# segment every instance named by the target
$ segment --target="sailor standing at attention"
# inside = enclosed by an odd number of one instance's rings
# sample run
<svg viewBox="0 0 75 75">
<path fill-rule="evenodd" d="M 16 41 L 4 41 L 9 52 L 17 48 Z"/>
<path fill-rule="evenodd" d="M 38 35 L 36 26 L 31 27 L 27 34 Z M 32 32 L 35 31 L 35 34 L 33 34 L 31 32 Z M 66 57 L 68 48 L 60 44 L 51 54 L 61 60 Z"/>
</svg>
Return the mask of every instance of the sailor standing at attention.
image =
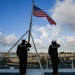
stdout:
<svg viewBox="0 0 75 75">
<path fill-rule="evenodd" d="M 58 49 L 60 46 L 61 45 L 57 44 L 56 40 L 52 40 L 50 47 L 49 45 L 48 53 L 51 59 L 53 69 L 53 73 L 51 74 L 57 74 L 58 72 Z"/>
<path fill-rule="evenodd" d="M 19 59 L 19 65 L 20 75 L 22 75 L 26 74 L 27 62 L 27 53 L 28 49 L 26 48 L 31 47 L 31 43 L 30 45 L 26 40 L 22 40 L 22 43 L 18 45 L 16 53 Z"/>
</svg>

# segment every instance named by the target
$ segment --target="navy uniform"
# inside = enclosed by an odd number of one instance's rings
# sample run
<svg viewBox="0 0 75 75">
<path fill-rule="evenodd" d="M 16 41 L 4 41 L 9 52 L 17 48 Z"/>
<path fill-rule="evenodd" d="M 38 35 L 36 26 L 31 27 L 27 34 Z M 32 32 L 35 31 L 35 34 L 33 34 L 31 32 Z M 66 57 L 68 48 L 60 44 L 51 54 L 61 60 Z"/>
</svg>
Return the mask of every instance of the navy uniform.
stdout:
<svg viewBox="0 0 75 75">
<path fill-rule="evenodd" d="M 49 47 L 48 52 L 51 58 L 52 65 L 53 69 L 53 74 L 57 74 L 58 70 L 58 50 L 57 52 L 59 46 L 60 47 L 59 43 L 58 45 L 56 41 L 57 40 L 52 40 L 52 43 Z"/>
<path fill-rule="evenodd" d="M 28 49 L 27 48 L 32 46 L 25 40 L 22 40 L 22 43 L 19 45 L 18 45 L 16 53 L 19 59 L 19 65 L 20 71 L 20 75 L 22 75 L 26 74 L 27 62 L 27 51 Z"/>
</svg>

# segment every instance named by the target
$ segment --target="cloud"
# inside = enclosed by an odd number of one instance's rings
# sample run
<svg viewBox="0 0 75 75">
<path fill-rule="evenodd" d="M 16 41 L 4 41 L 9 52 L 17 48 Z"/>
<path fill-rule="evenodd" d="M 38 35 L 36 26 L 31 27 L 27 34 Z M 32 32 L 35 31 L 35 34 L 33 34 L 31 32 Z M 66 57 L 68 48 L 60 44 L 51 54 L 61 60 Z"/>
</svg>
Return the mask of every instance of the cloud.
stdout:
<svg viewBox="0 0 75 75">
<path fill-rule="evenodd" d="M 34 26 L 32 30 L 33 30 L 34 34 L 37 34 L 38 32 L 38 35 L 36 35 L 38 38 L 42 40 L 47 39 L 50 35 L 51 37 L 50 38 L 56 37 L 59 33 L 60 29 L 57 29 L 61 27 L 57 26 L 52 26 L 48 24 L 44 26 L 40 26 L 40 27 L 36 25 L 37 26 Z M 39 36 L 40 37 L 38 37 L 38 36 Z"/>
<path fill-rule="evenodd" d="M 64 35 L 63 33 L 60 37 L 61 32 L 62 34 L 60 26 L 59 25 L 55 27 L 48 25 L 44 26 L 39 26 L 41 27 L 37 26 L 35 26 L 32 28 L 33 32 L 32 30 L 32 35 L 33 35 L 36 46 L 38 50 L 39 53 L 40 51 L 43 52 L 48 52 L 48 47 L 50 44 L 52 39 L 56 39 L 57 43 L 58 43 L 62 46 L 59 48 L 59 52 L 63 51 L 68 52 L 68 51 L 71 52 L 75 50 L 75 35 L 70 35 L 72 36 L 68 35 Z"/>
<path fill-rule="evenodd" d="M 53 26 L 46 24 L 48 25 L 42 26 L 40 26 L 40 27 L 36 25 L 34 26 L 33 26 L 32 30 L 32 34 L 34 38 L 35 43 L 37 47 L 40 51 L 43 51 L 43 50 L 46 51 L 47 50 L 49 45 L 50 45 L 51 40 L 54 39 L 59 35 L 60 31 L 59 30 L 61 29 L 57 29 L 61 27 L 57 26 Z M 40 50 L 40 49 L 41 49 L 42 50 Z"/>
<path fill-rule="evenodd" d="M 54 8 L 51 8 L 53 9 L 49 11 L 52 11 L 52 16 L 55 20 L 56 22 L 62 26 L 63 24 L 64 27 L 68 27 L 70 31 L 71 30 L 73 32 L 75 32 L 75 9 L 74 11 L 75 7 L 75 0 L 66 0 L 60 1 L 62 0 L 57 0 L 56 4 L 55 4 Z"/>
<path fill-rule="evenodd" d="M 5 45 L 10 45 L 15 43 L 16 40 L 17 42 L 17 37 L 13 34 L 11 34 L 7 36 L 3 36 L 3 35 L 0 31 L 0 44 Z"/>
<path fill-rule="evenodd" d="M 52 38 L 55 38 L 58 42 L 58 44 L 59 42 L 61 46 L 59 51 L 74 51 L 75 49 L 75 38 L 74 40 L 75 36 L 75 9 L 74 11 L 75 7 L 75 0 L 66 0 L 60 1 L 62 0 L 57 0 L 57 1 L 52 9 L 53 10 L 49 10 L 50 13 L 52 13 L 52 16 L 55 21 L 56 21 L 57 25 L 57 26 L 53 28 L 52 27 L 48 27 L 46 24 L 45 29 L 43 26 L 44 32 L 42 29 L 43 35 L 40 36 L 43 38 L 45 38 L 46 35 L 46 40 L 48 40 L 48 42 L 51 41 Z M 48 44 L 49 46 L 49 43 L 45 43 L 44 41 L 44 44 L 46 44 L 46 48 Z M 46 30 L 47 34 L 45 32 Z M 41 30 L 41 27 L 40 28 Z M 42 40 L 43 42 L 43 39 Z"/>
<path fill-rule="evenodd" d="M 58 39 L 58 41 L 61 45 L 61 47 L 60 47 L 62 51 L 66 51 L 73 52 L 75 51 L 75 36 L 72 36 L 62 35 L 62 37 Z"/>
<path fill-rule="evenodd" d="M 61 37 L 61 39 L 62 41 L 60 42 L 64 42 L 64 46 L 66 47 L 70 47 L 75 46 L 75 36 L 65 36 L 65 35 Z"/>
<path fill-rule="evenodd" d="M 52 18 L 57 22 L 57 26 L 53 26 L 49 25 L 48 24 L 44 26 L 44 25 L 39 27 L 38 25 L 35 25 L 32 30 L 34 30 L 32 32 L 34 39 L 36 45 L 39 50 L 40 51 L 45 52 L 43 51 L 48 52 L 48 46 L 49 46 L 52 39 L 56 39 L 57 41 L 61 46 L 59 49 L 59 52 L 63 51 L 68 52 L 70 52 L 75 51 L 75 9 L 74 11 L 75 7 L 75 0 L 66 0 L 60 1 L 62 0 L 57 0 L 57 1 L 52 9 L 53 10 L 49 10 L 50 13 L 52 13 Z"/>
</svg>

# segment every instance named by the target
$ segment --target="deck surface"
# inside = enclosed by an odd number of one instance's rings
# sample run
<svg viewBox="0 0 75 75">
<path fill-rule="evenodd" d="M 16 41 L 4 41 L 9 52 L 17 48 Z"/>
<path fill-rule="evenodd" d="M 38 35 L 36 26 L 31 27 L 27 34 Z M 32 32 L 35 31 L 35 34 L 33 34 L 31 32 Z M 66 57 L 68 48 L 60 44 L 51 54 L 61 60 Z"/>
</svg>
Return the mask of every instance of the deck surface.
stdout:
<svg viewBox="0 0 75 75">
<path fill-rule="evenodd" d="M 21 75 L 19 73 L 19 69 L 0 69 L 0 75 Z M 59 68 L 58 73 L 57 75 L 75 75 L 75 69 L 60 69 Z M 27 74 L 25 75 L 42 75 L 42 73 L 40 69 L 27 69 Z M 43 70 L 44 74 L 45 75 L 52 75 L 52 69 L 45 69 Z"/>
<path fill-rule="evenodd" d="M 18 73 L 0 73 L 0 75 L 21 75 Z M 70 75 L 75 75 L 75 73 L 58 73 L 58 75 L 67 75 L 65 74 Z M 43 75 L 53 75 L 50 73 L 46 73 Z M 28 74 L 27 73 L 27 75 L 28 75 Z M 32 73 L 32 75 L 33 75 L 33 74 Z"/>
</svg>

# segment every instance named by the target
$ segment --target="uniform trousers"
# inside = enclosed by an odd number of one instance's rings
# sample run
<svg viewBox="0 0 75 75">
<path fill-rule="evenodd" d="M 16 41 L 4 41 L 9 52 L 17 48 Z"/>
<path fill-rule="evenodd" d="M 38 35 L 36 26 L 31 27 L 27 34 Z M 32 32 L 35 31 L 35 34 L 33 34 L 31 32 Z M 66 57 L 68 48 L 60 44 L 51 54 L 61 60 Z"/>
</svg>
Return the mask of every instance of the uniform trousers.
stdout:
<svg viewBox="0 0 75 75">
<path fill-rule="evenodd" d="M 26 74 L 27 64 L 27 55 L 26 57 L 22 57 L 20 58 L 19 67 L 20 71 L 20 75 L 22 75 Z"/>
<path fill-rule="evenodd" d="M 51 58 L 53 70 L 53 74 L 57 74 L 58 72 L 58 55 L 51 55 Z"/>
</svg>

